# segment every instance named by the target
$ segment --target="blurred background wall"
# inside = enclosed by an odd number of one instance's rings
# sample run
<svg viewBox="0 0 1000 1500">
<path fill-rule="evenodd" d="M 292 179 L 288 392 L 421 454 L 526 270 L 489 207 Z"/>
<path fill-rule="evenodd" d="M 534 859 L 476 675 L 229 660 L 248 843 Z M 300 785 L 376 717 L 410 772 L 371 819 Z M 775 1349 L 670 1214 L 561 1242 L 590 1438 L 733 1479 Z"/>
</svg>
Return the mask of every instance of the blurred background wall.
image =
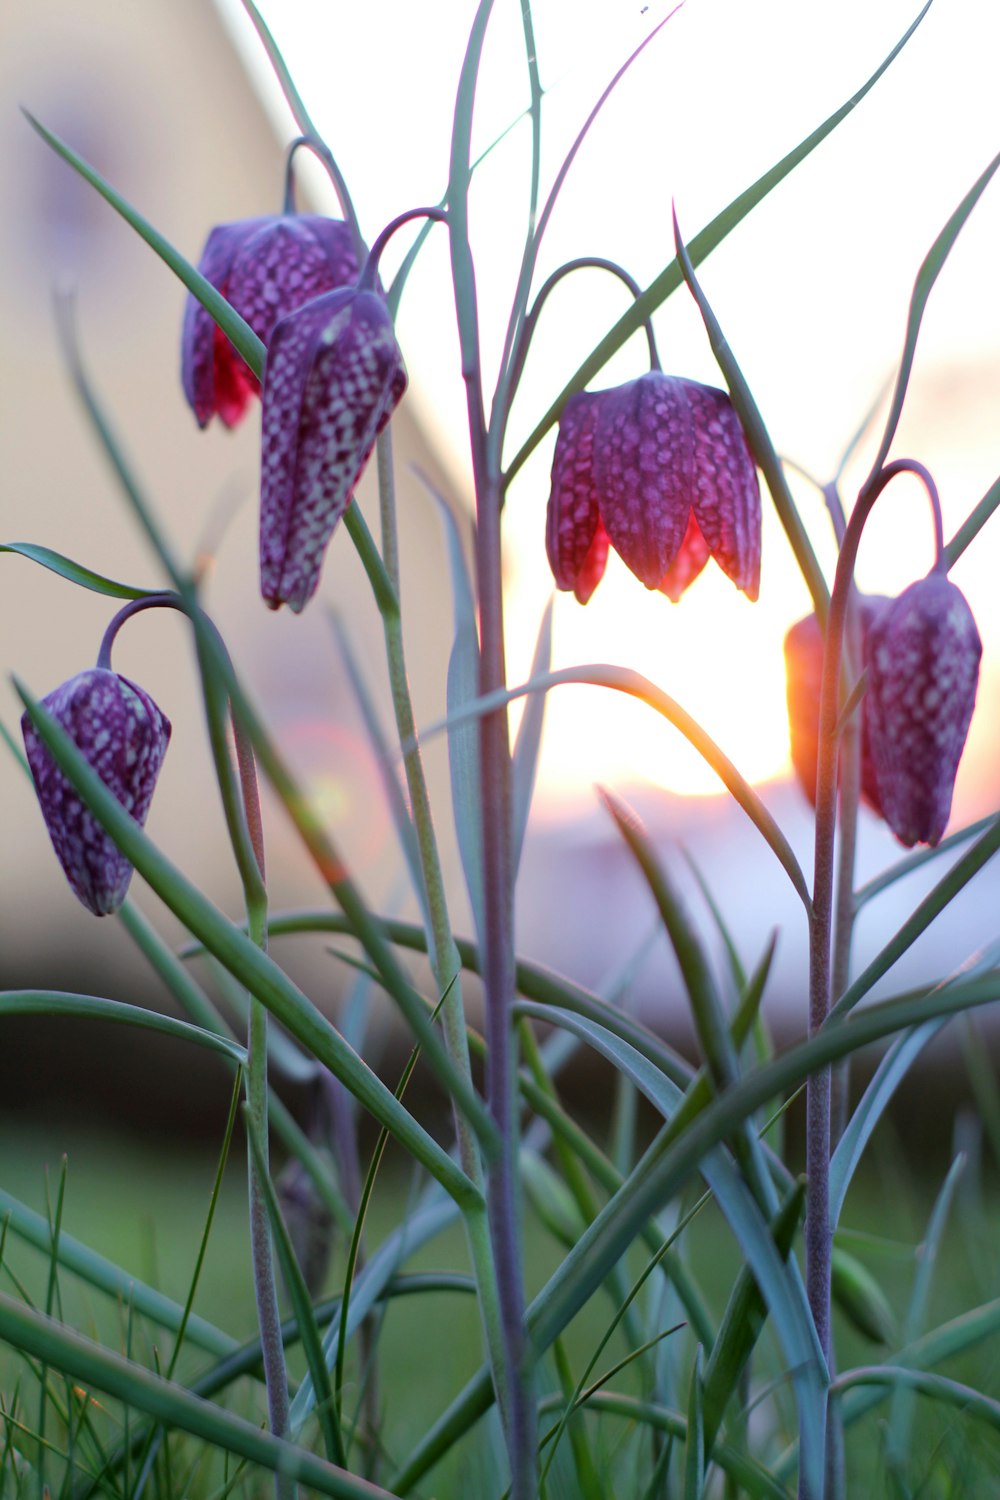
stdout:
<svg viewBox="0 0 1000 1500">
<path fill-rule="evenodd" d="M 199 430 L 182 397 L 178 371 L 183 288 L 154 254 L 32 131 L 17 108 L 22 103 L 91 162 L 177 246 L 196 261 L 212 224 L 281 208 L 285 154 L 212 5 L 200 0 L 153 0 L 140 6 L 43 0 L 31 6 L 5 6 L 0 17 L 0 316 L 5 352 L 0 364 L 1 538 L 46 544 L 113 578 L 147 588 L 165 582 L 72 391 L 59 346 L 53 309 L 53 288 L 74 286 L 83 357 L 125 451 L 178 556 L 213 554 L 203 599 L 293 763 L 321 805 L 375 907 L 398 898 L 399 864 L 377 774 L 331 627 L 330 610 L 337 610 L 386 720 L 391 724 L 380 623 L 349 537 L 340 530 L 329 554 L 320 595 L 303 617 L 268 612 L 257 592 L 256 529 L 259 417 L 256 406 L 238 431 Z M 166 999 L 115 918 L 97 921 L 72 897 L 52 852 L 29 784 L 7 750 L 0 752 L 0 987 L 51 985 L 165 1005 Z M 158 610 L 139 617 L 118 638 L 114 667 L 144 684 L 174 723 L 173 737 L 148 824 L 150 835 L 231 915 L 240 914 L 240 894 L 215 793 L 187 626 L 178 615 Z M 39 696 L 93 662 L 116 602 L 82 590 L 17 557 L 1 557 L 0 624 L 4 661 L 0 716 L 19 740 L 19 704 L 7 675 L 14 669 Z M 449 476 L 404 402 L 394 421 L 405 579 L 411 605 L 410 676 L 422 722 L 444 712 L 441 663 L 450 644 L 450 607 L 445 592 L 425 586 L 444 566 L 441 518 L 412 470 L 418 464 L 443 491 L 451 491 Z M 120 1087 L 138 1109 L 150 1108 L 150 1076 L 127 1067 L 138 1038 L 106 1029 L 9 1021 L 0 1044 L 0 1107 L 96 1096 L 99 1085 Z M 269 871 L 275 907 L 322 903 L 322 889 L 273 803 L 267 809 Z M 137 879 L 130 894 L 173 941 L 180 935 L 169 915 Z M 338 965 L 314 956 L 309 974 L 321 998 L 339 991 Z M 444 807 L 447 767 L 440 741 L 429 754 L 430 775 Z M 374 478 L 361 485 L 361 499 L 375 530 Z"/>
</svg>

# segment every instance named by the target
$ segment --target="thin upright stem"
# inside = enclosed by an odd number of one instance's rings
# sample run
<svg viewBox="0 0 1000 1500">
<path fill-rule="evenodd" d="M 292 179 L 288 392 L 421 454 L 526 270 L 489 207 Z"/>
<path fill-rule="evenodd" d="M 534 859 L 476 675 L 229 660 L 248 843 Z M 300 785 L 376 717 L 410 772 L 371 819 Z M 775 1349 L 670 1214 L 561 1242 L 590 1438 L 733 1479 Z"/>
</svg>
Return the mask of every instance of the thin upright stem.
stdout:
<svg viewBox="0 0 1000 1500">
<path fill-rule="evenodd" d="M 480 719 L 481 822 L 483 846 L 483 968 L 488 1046 L 487 1102 L 500 1139 L 500 1150 L 489 1166 L 488 1195 L 489 1225 L 496 1271 L 504 1351 L 504 1370 L 496 1372 L 510 1460 L 512 1500 L 535 1500 L 537 1489 L 536 1417 L 525 1333 L 518 1183 L 518 1124 L 514 1101 L 517 1053 L 512 1024 L 514 989 L 511 765 L 506 708 L 500 707 Z M 475 86 L 492 0 L 479 0 L 458 88 L 453 130 L 448 195 L 451 260 L 476 497 L 476 560 L 480 629 L 480 694 L 504 688 L 506 680 L 503 628 L 500 459 L 485 420 L 478 310 L 468 215 L 471 133 Z"/>
<path fill-rule="evenodd" d="M 831 1006 L 831 962 L 832 912 L 835 871 L 834 851 L 836 827 L 838 738 L 837 733 L 845 625 L 857 554 L 864 526 L 879 495 L 893 478 L 901 472 L 914 472 L 925 484 L 935 517 L 935 535 L 940 536 L 940 509 L 932 479 L 922 465 L 910 460 L 897 460 L 883 468 L 860 494 L 844 534 L 829 608 L 819 717 L 814 884 L 810 923 L 809 1000 L 809 1030 L 812 1037 L 825 1024 Z M 807 1083 L 806 1162 L 808 1183 L 805 1237 L 807 1294 L 819 1342 L 825 1356 L 830 1358 L 831 1272 L 832 1233 L 829 1210 L 829 1177 L 831 1134 L 831 1073 L 828 1067 L 812 1075 Z"/>
</svg>

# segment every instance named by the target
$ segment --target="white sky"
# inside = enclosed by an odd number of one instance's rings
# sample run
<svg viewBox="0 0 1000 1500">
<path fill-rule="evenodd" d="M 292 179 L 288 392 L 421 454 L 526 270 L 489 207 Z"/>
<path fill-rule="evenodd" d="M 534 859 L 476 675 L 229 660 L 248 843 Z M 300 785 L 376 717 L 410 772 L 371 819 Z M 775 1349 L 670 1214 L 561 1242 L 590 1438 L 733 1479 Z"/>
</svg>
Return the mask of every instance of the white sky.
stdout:
<svg viewBox="0 0 1000 1500">
<path fill-rule="evenodd" d="M 939 0 L 901 56 L 856 112 L 703 266 L 699 274 L 780 449 L 823 479 L 898 359 L 913 278 L 932 240 L 1000 144 L 995 62 L 1000 54 L 1000 8 L 975 0 Z M 671 200 L 688 238 L 859 88 L 915 17 L 917 0 L 847 0 L 825 7 L 794 0 L 688 0 L 620 85 L 577 159 L 544 244 L 539 275 L 582 253 L 616 258 L 646 285 L 671 258 Z M 387 0 L 361 5 L 335 0 L 272 0 L 261 7 L 349 183 L 369 240 L 395 213 L 443 195 L 456 82 L 474 5 L 470 0 Z M 762 602 L 750 607 L 712 565 L 677 608 L 644 590 L 615 562 L 586 610 L 560 595 L 556 616 L 557 665 L 609 659 L 644 671 L 696 715 L 751 778 L 780 774 L 787 758 L 781 638 L 808 603 L 766 501 Z M 987 190 L 935 290 L 922 332 L 907 412 L 896 449 L 925 461 L 939 481 L 949 536 L 1000 471 L 1000 180 Z M 541 786 L 569 796 L 599 780 L 644 777 L 682 791 L 716 791 L 715 778 L 648 709 L 566 688 L 551 696 Z M 619 0 L 535 0 L 533 10 L 544 98 L 543 192 L 597 95 L 667 7 Z M 405 295 L 398 330 L 416 398 L 462 474 L 467 468 L 445 237 L 435 233 Z M 473 227 L 488 370 L 497 356 L 519 257 L 527 197 L 528 131 L 522 125 L 492 157 L 475 185 Z M 514 417 L 511 451 L 625 305 L 625 289 L 594 271 L 566 281 L 545 310 Z M 511 680 L 527 675 L 537 623 L 551 586 L 542 543 L 551 436 L 512 489 L 506 522 Z M 953 575 L 974 603 L 988 657 L 963 783 L 966 811 L 990 796 L 984 777 L 992 759 L 1000 598 L 993 582 L 999 520 Z M 931 528 L 918 492 L 901 485 L 862 549 L 861 586 L 892 593 L 927 569 Z M 527 92 L 518 0 L 496 0 L 477 107 L 474 147 L 480 151 L 525 107 Z M 655 318 L 664 369 L 719 384 L 696 308 L 683 290 Z M 260 65 L 262 53 L 237 0 L 221 0 L 282 129 L 292 134 L 290 118 Z M 644 344 L 635 339 L 593 388 L 643 372 Z M 809 486 L 800 489 L 806 519 L 825 562 L 833 562 L 824 518 Z"/>
</svg>

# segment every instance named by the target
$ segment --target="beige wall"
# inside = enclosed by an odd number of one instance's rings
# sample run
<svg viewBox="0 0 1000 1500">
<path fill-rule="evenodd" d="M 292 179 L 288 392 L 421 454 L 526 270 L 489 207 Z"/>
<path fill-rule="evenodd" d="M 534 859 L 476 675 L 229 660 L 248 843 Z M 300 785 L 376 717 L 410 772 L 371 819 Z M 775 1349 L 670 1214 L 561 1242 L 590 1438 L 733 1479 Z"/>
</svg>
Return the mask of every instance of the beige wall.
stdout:
<svg viewBox="0 0 1000 1500">
<path fill-rule="evenodd" d="M 337 604 L 386 704 L 380 625 L 346 532 L 335 536 L 319 595 L 302 617 L 269 613 L 256 593 L 257 412 L 235 433 L 198 431 L 181 395 L 178 370 L 182 289 L 167 269 L 34 135 L 15 108 L 20 101 L 82 152 L 180 249 L 195 259 L 211 224 L 279 207 L 283 156 L 207 0 L 149 0 L 125 6 L 100 0 L 36 0 L 0 10 L 0 324 L 4 345 L 0 368 L 0 539 L 42 542 L 118 579 L 149 587 L 160 582 L 157 566 L 97 448 L 62 368 L 50 305 L 53 278 L 71 276 L 78 286 L 78 315 L 86 360 L 134 464 L 178 553 L 190 559 L 223 513 L 232 512 L 205 598 L 246 678 L 271 721 L 289 734 L 302 764 L 328 780 L 325 805 L 375 905 L 391 898 L 400 868 L 327 619 L 324 605 Z M 121 638 L 114 665 L 142 682 L 174 722 L 174 736 L 148 826 L 153 837 L 229 911 L 239 911 L 239 896 L 214 795 L 186 628 L 178 616 L 156 613 L 133 621 Z M 93 954 L 127 957 L 129 939 L 79 908 L 58 870 L 29 787 L 5 751 L 0 754 L 0 983 L 49 973 L 57 948 L 81 964 Z M 14 729 L 19 709 L 7 675 L 12 668 L 39 694 L 93 662 L 102 631 L 115 606 L 15 558 L 1 557 L 0 622 L 4 666 L 0 715 Z M 419 720 L 439 715 L 451 628 L 439 521 L 408 469 L 415 460 L 445 482 L 404 404 L 394 422 L 409 610 L 409 657 Z M 274 904 L 321 900 L 321 890 L 276 814 L 267 820 Z M 429 755 L 442 816 L 447 822 L 446 763 L 442 742 Z M 136 879 L 132 892 L 159 923 L 163 910 Z M 378 525 L 371 477 L 361 493 L 371 525 Z"/>
</svg>

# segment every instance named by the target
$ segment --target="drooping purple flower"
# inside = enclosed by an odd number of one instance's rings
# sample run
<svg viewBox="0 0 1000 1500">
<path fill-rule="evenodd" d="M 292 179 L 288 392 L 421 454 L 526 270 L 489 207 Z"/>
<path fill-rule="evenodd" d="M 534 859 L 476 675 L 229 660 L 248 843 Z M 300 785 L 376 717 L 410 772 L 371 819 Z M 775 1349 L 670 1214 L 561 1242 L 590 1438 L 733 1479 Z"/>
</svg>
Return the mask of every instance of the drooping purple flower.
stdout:
<svg viewBox="0 0 1000 1500">
<path fill-rule="evenodd" d="M 359 270 L 350 229 L 345 222 L 309 214 L 284 214 L 252 218 L 218 226 L 211 231 L 198 268 L 267 345 L 277 321 L 314 297 L 356 282 Z M 240 421 L 259 385 L 254 375 L 198 300 L 190 294 L 186 303 L 182 339 L 182 378 L 185 394 L 202 428 L 217 414 L 228 428 Z"/>
<path fill-rule="evenodd" d="M 954 785 L 975 702 L 982 645 L 972 612 L 961 591 L 941 573 L 935 572 L 907 588 L 881 612 L 868 633 L 865 655 L 869 678 L 865 704 L 872 758 L 884 818 L 903 844 L 938 844 L 949 819 Z"/>
<path fill-rule="evenodd" d="M 791 759 L 799 783 L 812 806 L 816 803 L 819 720 L 824 648 L 823 634 L 816 615 L 812 613 L 792 626 L 785 637 L 784 646 Z M 857 710 L 861 717 L 861 796 L 876 814 L 883 815 L 871 750 L 866 696 Z M 882 596 L 858 595 L 857 600 L 862 646 L 866 642 L 873 623 L 891 601 Z"/>
<path fill-rule="evenodd" d="M 145 821 L 171 732 L 170 722 L 145 691 L 112 670 L 96 668 L 75 675 L 41 700 L 43 707 L 53 716 L 116 798 L 141 826 Z M 26 712 L 21 719 L 25 748 L 44 820 L 56 853 L 75 895 L 98 917 L 116 911 L 124 899 L 134 869 L 87 807 L 52 757 Z"/>
<path fill-rule="evenodd" d="M 406 389 L 407 375 L 384 298 L 374 290 L 341 289 L 310 301 L 276 325 L 269 345 L 263 383 L 260 542 L 261 592 L 272 609 L 284 603 L 299 613 L 316 590 L 326 546 L 351 497 L 376 441 Z"/>
<path fill-rule="evenodd" d="M 740 422 L 726 392 L 654 371 L 614 389 L 572 396 L 563 411 L 554 454 L 546 531 L 547 553 L 558 588 L 572 591 L 585 604 L 603 574 L 609 542 L 646 587 L 662 589 L 675 603 L 712 555 L 735 584 L 753 600 L 758 596 L 760 560 L 760 498 L 757 477 Z"/>
</svg>

